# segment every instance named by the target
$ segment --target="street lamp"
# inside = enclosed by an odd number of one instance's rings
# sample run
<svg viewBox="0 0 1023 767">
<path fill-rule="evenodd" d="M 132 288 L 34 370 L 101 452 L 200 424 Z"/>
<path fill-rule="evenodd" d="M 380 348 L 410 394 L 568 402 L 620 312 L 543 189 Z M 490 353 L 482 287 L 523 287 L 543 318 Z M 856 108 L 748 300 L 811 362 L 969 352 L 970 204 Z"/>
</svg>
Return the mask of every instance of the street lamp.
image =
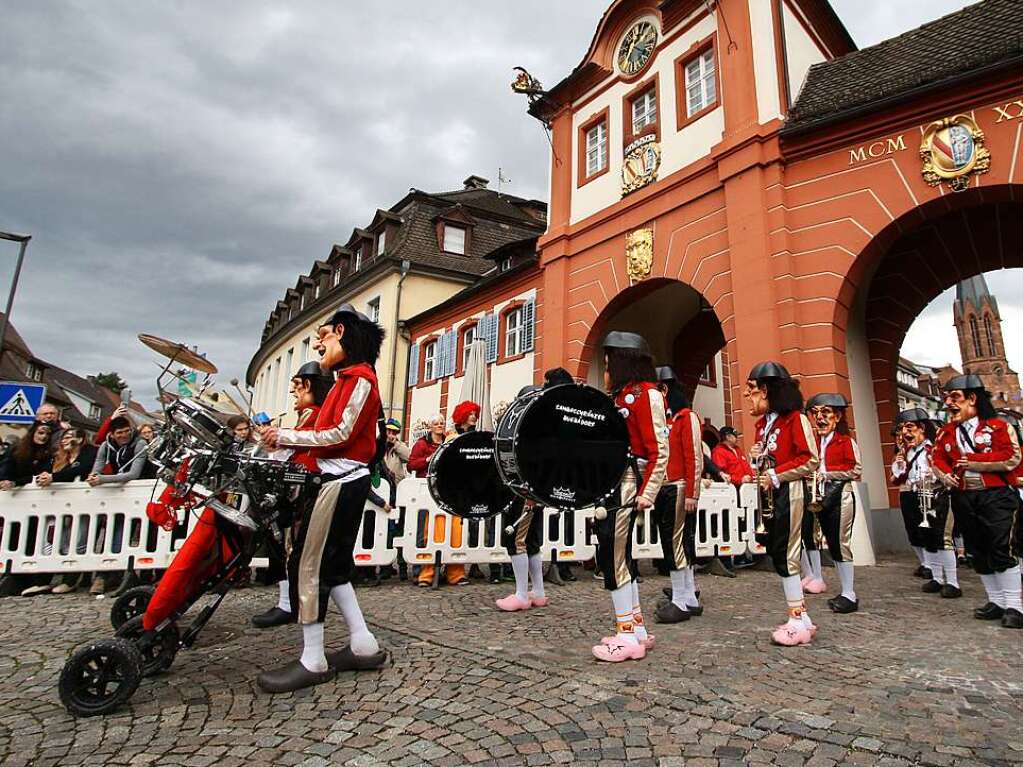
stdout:
<svg viewBox="0 0 1023 767">
<path fill-rule="evenodd" d="M 0 357 L 2 357 L 6 332 L 20 275 L 26 249 L 31 235 L 18 235 L 0 231 L 0 239 L 20 243 L 19 253 L 15 270 L 12 281 L 5 311 L 3 317 L 0 321 Z"/>
</svg>

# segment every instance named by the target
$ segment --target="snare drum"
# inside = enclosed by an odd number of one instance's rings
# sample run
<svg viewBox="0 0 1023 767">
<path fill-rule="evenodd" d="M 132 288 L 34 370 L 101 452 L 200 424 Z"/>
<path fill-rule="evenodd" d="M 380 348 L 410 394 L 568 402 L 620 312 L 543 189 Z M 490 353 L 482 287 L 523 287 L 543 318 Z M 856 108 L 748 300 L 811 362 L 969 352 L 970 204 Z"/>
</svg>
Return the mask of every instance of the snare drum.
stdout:
<svg viewBox="0 0 1023 767">
<path fill-rule="evenodd" d="M 485 431 L 467 432 L 440 446 L 432 457 L 428 469 L 428 487 L 431 495 L 440 508 L 449 513 L 467 519 L 484 519 L 505 511 L 516 501 L 516 496 L 502 481 L 498 473 L 494 457 L 494 433 Z"/>
<path fill-rule="evenodd" d="M 204 446 L 214 448 L 229 447 L 233 441 L 233 436 L 230 430 L 220 420 L 216 411 L 194 399 L 184 398 L 176 401 L 168 407 L 167 412 L 169 419 L 183 431 L 198 441 Z"/>
<path fill-rule="evenodd" d="M 529 393 L 512 402 L 497 427 L 495 442 L 498 471 L 502 479 L 516 493 L 545 506 L 566 510 L 586 508 L 604 502 L 617 488 L 628 466 L 629 438 L 626 422 L 609 397 L 595 388 L 577 384 L 566 384 Z"/>
</svg>

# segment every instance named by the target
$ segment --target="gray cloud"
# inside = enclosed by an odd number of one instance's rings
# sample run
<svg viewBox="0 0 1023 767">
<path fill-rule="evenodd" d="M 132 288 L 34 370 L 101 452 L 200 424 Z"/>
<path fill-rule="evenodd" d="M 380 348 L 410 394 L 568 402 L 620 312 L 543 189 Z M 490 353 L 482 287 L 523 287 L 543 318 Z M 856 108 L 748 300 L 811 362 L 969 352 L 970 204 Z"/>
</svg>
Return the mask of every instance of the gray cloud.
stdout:
<svg viewBox="0 0 1023 767">
<path fill-rule="evenodd" d="M 370 3 L 249 3 L 150 4 L 124 0 L 99 4 L 69 1 L 8 4 L 0 34 L 1 139 L 5 150 L 0 185 L 0 227 L 34 235 L 13 319 L 37 354 L 83 374 L 117 368 L 142 397 L 152 393 L 153 358 L 133 338 L 141 330 L 195 343 L 221 366 L 223 380 L 243 373 L 270 309 L 301 272 L 380 208 L 395 202 L 411 186 L 436 190 L 455 187 L 472 172 L 495 178 L 499 165 L 514 182 L 508 189 L 523 196 L 546 196 L 547 143 L 539 127 L 508 88 L 514 65 L 524 65 L 551 85 L 579 63 L 606 0 L 504 4 L 458 1 Z M 877 2 L 838 0 L 836 7 L 861 45 L 878 41 L 965 4 L 960 0 Z"/>
</svg>

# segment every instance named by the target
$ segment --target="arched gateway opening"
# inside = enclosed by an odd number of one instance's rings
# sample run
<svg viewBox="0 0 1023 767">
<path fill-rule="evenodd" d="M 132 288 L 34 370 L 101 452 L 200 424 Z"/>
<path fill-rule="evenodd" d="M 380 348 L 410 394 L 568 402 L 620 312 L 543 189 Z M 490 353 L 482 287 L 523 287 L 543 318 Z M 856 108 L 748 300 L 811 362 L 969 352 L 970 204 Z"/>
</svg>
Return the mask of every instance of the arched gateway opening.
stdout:
<svg viewBox="0 0 1023 767">
<path fill-rule="evenodd" d="M 726 342 L 720 321 L 709 303 L 695 288 L 676 280 L 654 277 L 621 292 L 610 301 L 591 328 L 586 344 L 586 351 L 592 356 L 584 362 L 588 367 L 583 374 L 591 385 L 603 387 L 603 357 L 600 351 L 600 342 L 608 332 L 616 330 L 636 332 L 644 336 L 651 346 L 657 364 L 672 366 L 701 416 L 717 429 L 724 425 L 731 412 L 726 360 L 722 365 Z"/>
<path fill-rule="evenodd" d="M 885 505 L 883 488 L 888 488 L 888 505 L 897 506 L 897 492 L 888 486 L 885 468 L 893 458 L 894 448 L 891 430 L 898 412 L 897 375 L 899 353 L 908 330 L 920 312 L 941 293 L 961 281 L 990 270 L 1023 266 L 1023 185 L 1006 185 L 974 189 L 945 196 L 913 209 L 882 230 L 858 256 L 849 273 L 844 292 L 837 303 L 834 324 L 836 335 L 846 328 L 845 343 L 857 434 L 863 455 L 865 480 L 875 489 L 871 505 L 876 509 Z M 885 531 L 876 531 L 875 542 L 885 542 Z"/>
</svg>

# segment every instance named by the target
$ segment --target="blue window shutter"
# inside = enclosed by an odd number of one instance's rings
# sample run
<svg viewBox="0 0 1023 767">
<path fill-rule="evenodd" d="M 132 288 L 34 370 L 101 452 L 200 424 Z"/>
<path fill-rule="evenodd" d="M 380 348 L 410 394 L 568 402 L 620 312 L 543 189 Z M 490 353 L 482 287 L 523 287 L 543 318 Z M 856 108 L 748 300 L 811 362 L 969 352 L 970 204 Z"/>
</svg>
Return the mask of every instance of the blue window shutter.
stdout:
<svg viewBox="0 0 1023 767">
<path fill-rule="evenodd" d="M 498 355 L 498 319 L 495 313 L 491 313 L 484 316 L 482 323 L 484 330 L 484 336 L 487 345 L 486 352 L 486 363 L 492 363 L 496 362 Z"/>
<path fill-rule="evenodd" d="M 416 386 L 418 383 L 419 350 L 419 344 L 415 343 L 410 346 L 409 350 L 408 373 L 408 386 Z"/>
<path fill-rule="evenodd" d="M 529 299 L 523 307 L 523 351 L 533 351 L 534 347 L 535 327 L 535 299 Z"/>
<path fill-rule="evenodd" d="M 449 331 L 443 335 L 444 349 L 443 353 L 444 361 L 443 376 L 450 376 L 454 374 L 455 370 L 455 347 L 457 343 L 457 334 L 453 331 Z"/>
</svg>

